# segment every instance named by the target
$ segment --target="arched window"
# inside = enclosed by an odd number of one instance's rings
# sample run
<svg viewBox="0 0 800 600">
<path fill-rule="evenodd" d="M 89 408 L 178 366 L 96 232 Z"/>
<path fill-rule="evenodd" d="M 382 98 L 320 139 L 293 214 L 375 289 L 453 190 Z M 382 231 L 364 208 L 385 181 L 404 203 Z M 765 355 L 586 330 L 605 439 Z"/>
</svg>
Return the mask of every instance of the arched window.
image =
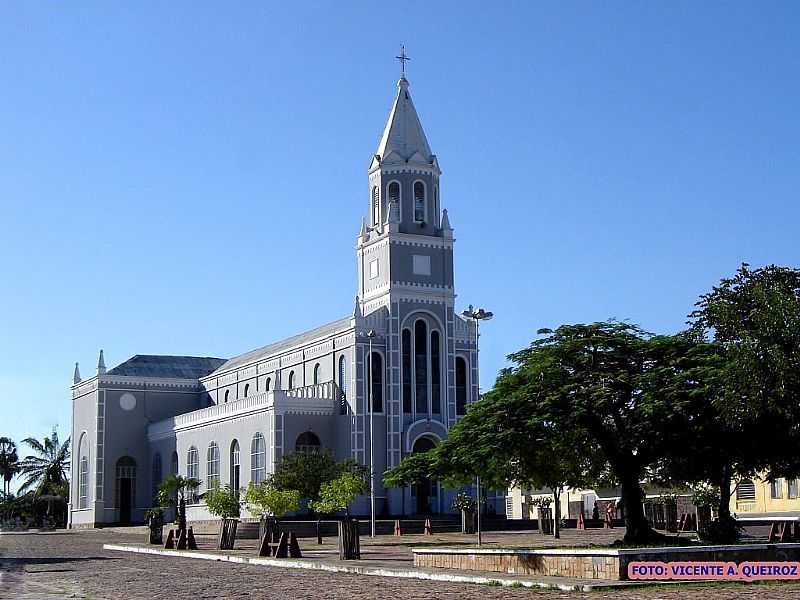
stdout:
<svg viewBox="0 0 800 600">
<path fill-rule="evenodd" d="M 411 333 L 409 329 L 404 329 L 402 333 L 402 391 L 403 413 L 412 413 L 412 382 Z"/>
<path fill-rule="evenodd" d="M 295 449 L 297 452 L 308 453 L 312 453 L 319 452 L 321 448 L 321 443 L 319 438 L 315 433 L 308 431 L 300 434 L 296 440 Z"/>
<path fill-rule="evenodd" d="M 187 453 L 187 478 L 194 479 L 199 482 L 199 453 L 196 447 L 190 447 Z M 196 488 L 189 491 L 187 501 L 190 503 L 196 503 L 197 499 Z"/>
<path fill-rule="evenodd" d="M 294 388 L 295 381 L 294 380 L 294 371 L 290 371 L 288 378 L 288 389 L 291 390 Z"/>
<path fill-rule="evenodd" d="M 271 391 L 272 387 L 272 382 L 271 378 L 268 377 L 266 380 L 265 385 L 265 391 Z"/>
<path fill-rule="evenodd" d="M 462 415 L 466 414 L 467 398 L 467 372 L 466 361 L 461 357 L 457 357 L 455 361 L 456 365 L 455 379 L 456 387 L 456 411 L 457 415 Z"/>
<path fill-rule="evenodd" d="M 400 203 L 400 186 L 398 182 L 394 181 L 389 184 L 388 189 L 389 202 Z"/>
<path fill-rule="evenodd" d="M 244 396 L 245 398 L 249 397 L 250 384 L 246 384 L 244 390 Z"/>
<path fill-rule="evenodd" d="M 424 222 L 426 214 L 425 197 L 425 184 L 421 181 L 416 181 L 414 184 L 414 219 L 418 222 Z"/>
<path fill-rule="evenodd" d="M 240 489 L 240 449 L 238 441 L 234 439 L 231 445 L 230 454 L 230 477 L 231 479 L 230 484 L 232 489 L 238 494 L 238 490 Z"/>
<path fill-rule="evenodd" d="M 86 439 L 86 433 L 81 435 L 78 447 L 79 449 L 79 478 L 78 495 L 79 495 L 78 508 L 83 509 L 88 507 L 88 488 L 89 474 L 88 443 Z"/>
<path fill-rule="evenodd" d="M 224 403 L 228 403 L 230 390 L 226 390 L 224 394 Z"/>
<path fill-rule="evenodd" d="M 266 456 L 265 439 L 260 432 L 254 435 L 251 442 L 251 482 L 256 485 L 260 484 L 265 479 L 266 471 L 266 467 L 265 460 Z"/>
<path fill-rule="evenodd" d="M 313 372 L 313 384 L 317 385 L 318 384 L 320 383 L 320 370 L 321 366 L 318 362 L 314 367 Z"/>
<path fill-rule="evenodd" d="M 163 471 L 161 453 L 157 453 L 153 455 L 152 466 L 152 492 L 153 500 L 155 501 L 157 497 L 159 485 L 162 479 Z"/>
<path fill-rule="evenodd" d="M 432 413 L 437 414 L 441 413 L 441 384 L 440 345 L 440 337 L 438 331 L 431 331 L 431 397 Z"/>
<path fill-rule="evenodd" d="M 207 469 L 206 490 L 212 490 L 215 484 L 219 484 L 220 462 L 220 456 L 219 449 L 216 442 L 211 441 L 207 450 Z"/>
<path fill-rule="evenodd" d="M 372 397 L 372 411 L 378 413 L 383 412 L 383 362 L 382 357 L 378 352 L 373 352 L 371 356 L 370 365 L 370 381 Z"/>
<path fill-rule="evenodd" d="M 756 494 L 754 482 L 748 479 L 740 481 L 736 489 L 736 496 L 737 500 L 741 500 L 754 501 L 756 497 Z"/>
<path fill-rule="evenodd" d="M 176 475 L 179 473 L 179 462 L 178 453 L 174 451 L 171 458 L 171 469 L 170 473 Z"/>
<path fill-rule="evenodd" d="M 380 194 L 378 186 L 373 186 L 372 191 L 372 200 L 371 204 L 372 208 L 372 225 L 380 225 Z"/>
<path fill-rule="evenodd" d="M 415 322 L 414 357 L 415 366 L 414 371 L 415 375 L 416 409 L 417 414 L 428 414 L 428 364 L 427 341 L 427 326 L 424 320 L 419 319 Z"/>
</svg>

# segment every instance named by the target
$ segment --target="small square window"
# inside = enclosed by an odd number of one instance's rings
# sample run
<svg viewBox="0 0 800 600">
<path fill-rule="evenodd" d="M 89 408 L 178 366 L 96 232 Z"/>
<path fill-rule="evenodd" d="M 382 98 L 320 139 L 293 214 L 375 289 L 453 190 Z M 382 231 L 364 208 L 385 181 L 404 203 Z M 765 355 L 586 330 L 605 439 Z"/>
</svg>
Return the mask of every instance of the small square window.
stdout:
<svg viewBox="0 0 800 600">
<path fill-rule="evenodd" d="M 431 272 L 431 263 L 429 255 L 413 255 L 413 274 L 418 275 L 430 276 Z"/>
<path fill-rule="evenodd" d="M 378 277 L 379 273 L 379 263 L 378 259 L 375 259 L 369 262 L 369 278 L 374 279 Z"/>
</svg>

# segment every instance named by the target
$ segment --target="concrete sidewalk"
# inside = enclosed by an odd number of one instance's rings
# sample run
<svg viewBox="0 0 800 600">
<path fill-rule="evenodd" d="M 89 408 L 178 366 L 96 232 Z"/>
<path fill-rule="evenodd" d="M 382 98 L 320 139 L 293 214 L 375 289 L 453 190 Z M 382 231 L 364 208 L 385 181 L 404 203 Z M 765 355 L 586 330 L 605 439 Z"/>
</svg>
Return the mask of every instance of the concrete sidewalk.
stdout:
<svg viewBox="0 0 800 600">
<path fill-rule="evenodd" d="M 450 569 L 426 569 L 414 567 L 410 547 L 368 545 L 362 546 L 362 559 L 357 561 L 342 561 L 338 559 L 338 552 L 333 544 L 327 543 L 312 549 L 303 549 L 303 559 L 258 558 L 255 546 L 231 551 L 222 551 L 206 549 L 195 551 L 166 550 L 157 546 L 141 544 L 103 544 L 105 550 L 178 558 L 236 563 L 272 567 L 312 570 L 373 576 L 405 578 L 456 583 L 467 583 L 551 589 L 566 591 L 588 591 L 605 589 L 641 587 L 643 583 L 635 582 L 558 577 L 537 577 L 491 572 L 454 570 Z"/>
</svg>

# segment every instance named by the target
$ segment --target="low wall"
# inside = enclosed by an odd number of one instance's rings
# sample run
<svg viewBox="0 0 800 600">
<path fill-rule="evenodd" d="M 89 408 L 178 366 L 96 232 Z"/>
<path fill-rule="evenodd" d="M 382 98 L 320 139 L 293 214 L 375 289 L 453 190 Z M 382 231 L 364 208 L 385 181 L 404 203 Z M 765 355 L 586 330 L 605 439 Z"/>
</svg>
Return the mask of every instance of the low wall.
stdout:
<svg viewBox="0 0 800 600">
<path fill-rule="evenodd" d="M 800 561 L 800 544 L 747 544 L 726 546 L 692 546 L 665 548 L 615 549 L 510 549 L 490 548 L 484 549 L 416 548 L 412 549 L 415 567 L 486 571 L 520 575 L 573 577 L 590 579 L 627 580 L 628 563 L 633 562 L 718 561 L 739 563 L 747 561 Z"/>
</svg>

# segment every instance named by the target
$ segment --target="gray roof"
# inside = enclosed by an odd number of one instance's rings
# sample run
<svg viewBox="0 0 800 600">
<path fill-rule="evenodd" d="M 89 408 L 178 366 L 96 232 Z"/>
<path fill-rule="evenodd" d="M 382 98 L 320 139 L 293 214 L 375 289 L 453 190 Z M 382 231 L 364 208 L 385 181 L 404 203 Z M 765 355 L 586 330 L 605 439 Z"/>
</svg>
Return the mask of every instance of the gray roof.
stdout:
<svg viewBox="0 0 800 600">
<path fill-rule="evenodd" d="M 214 373 L 227 371 L 281 353 L 294 347 L 301 346 L 320 338 L 326 337 L 336 332 L 350 327 L 351 317 L 346 317 L 297 335 L 282 340 L 232 358 L 220 366 Z"/>
<path fill-rule="evenodd" d="M 197 379 L 209 374 L 225 362 L 225 359 L 209 357 L 147 355 L 136 355 L 108 371 L 108 375 L 171 378 Z"/>
</svg>

